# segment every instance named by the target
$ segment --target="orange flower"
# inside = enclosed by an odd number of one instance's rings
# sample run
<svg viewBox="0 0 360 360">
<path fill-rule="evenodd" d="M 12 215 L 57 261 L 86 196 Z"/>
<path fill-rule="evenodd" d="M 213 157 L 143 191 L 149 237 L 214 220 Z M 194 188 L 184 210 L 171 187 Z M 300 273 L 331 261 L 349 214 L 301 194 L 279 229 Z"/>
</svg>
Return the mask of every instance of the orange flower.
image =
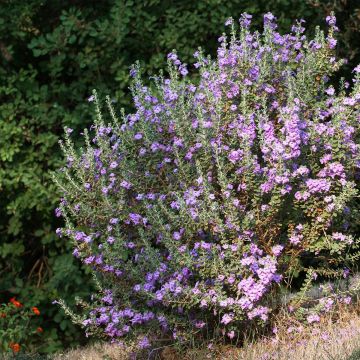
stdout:
<svg viewBox="0 0 360 360">
<path fill-rule="evenodd" d="M 39 327 L 35 330 L 39 333 L 42 333 L 44 331 L 42 327 Z"/>
<path fill-rule="evenodd" d="M 19 308 L 23 306 L 19 301 L 17 301 L 15 297 L 14 297 L 10 299 L 10 301 L 15 307 Z"/>
<path fill-rule="evenodd" d="M 20 345 L 17 343 L 10 343 L 9 346 L 13 351 L 14 352 L 16 353 L 20 351 Z"/>
<path fill-rule="evenodd" d="M 36 307 L 32 307 L 32 311 L 36 314 L 34 315 L 38 315 L 39 317 L 40 313 L 40 312 L 38 308 Z"/>
</svg>

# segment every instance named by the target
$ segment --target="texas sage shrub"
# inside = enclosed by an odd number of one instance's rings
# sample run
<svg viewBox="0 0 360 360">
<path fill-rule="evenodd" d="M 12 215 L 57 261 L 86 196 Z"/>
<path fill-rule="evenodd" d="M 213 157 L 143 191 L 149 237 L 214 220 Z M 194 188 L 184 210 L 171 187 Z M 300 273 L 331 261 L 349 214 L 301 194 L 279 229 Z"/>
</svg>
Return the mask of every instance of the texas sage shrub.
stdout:
<svg viewBox="0 0 360 360">
<path fill-rule="evenodd" d="M 326 18 L 329 28 L 327 35 L 317 27 L 313 40 L 306 39 L 302 20 L 297 22 L 288 34 L 278 34 L 275 16 L 268 12 L 264 17 L 264 32 L 250 32 L 251 15 L 242 14 L 238 31 L 232 18 L 225 23 L 231 28 L 230 35 L 220 36 L 216 60 L 205 56 L 200 49 L 194 53 L 199 79 L 196 83 L 189 81 L 187 65 L 181 62 L 175 52 L 169 53 L 167 75 L 154 76 L 152 87 L 143 86 L 139 66 L 131 68 L 133 100 L 136 112 L 118 117 L 109 99 L 107 117 L 103 113 L 96 92 L 89 98 L 96 106 L 96 118 L 92 127 L 84 132 L 85 149 L 75 149 L 71 140 L 71 129 L 67 129 L 63 147 L 68 163 L 55 179 L 64 194 L 57 212 L 65 218 L 66 228 L 56 230 L 58 234 L 74 241 L 74 255 L 93 270 L 99 286 L 99 293 L 93 295 L 89 302 L 80 301 L 86 311 L 81 315 L 72 314 L 64 303 L 59 302 L 89 334 L 100 334 L 113 339 L 138 339 L 142 348 L 154 341 L 172 338 L 184 342 L 201 335 L 215 337 L 220 334 L 236 339 L 249 327 L 258 327 L 276 313 L 282 287 L 300 287 L 301 278 L 306 286 L 317 276 L 343 276 L 345 267 L 350 268 L 359 257 L 357 236 L 359 211 L 357 179 L 359 175 L 360 66 L 355 68 L 352 87 L 343 80 L 336 90 L 331 83 L 331 77 L 344 62 L 335 58 L 337 19 L 332 15 Z"/>
</svg>

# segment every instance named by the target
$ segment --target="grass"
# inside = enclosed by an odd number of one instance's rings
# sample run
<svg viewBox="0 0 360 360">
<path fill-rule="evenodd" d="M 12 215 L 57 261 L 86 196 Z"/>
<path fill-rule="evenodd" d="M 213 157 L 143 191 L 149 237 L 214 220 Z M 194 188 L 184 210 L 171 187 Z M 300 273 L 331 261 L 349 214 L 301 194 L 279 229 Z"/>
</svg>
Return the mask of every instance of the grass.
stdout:
<svg viewBox="0 0 360 360">
<path fill-rule="evenodd" d="M 229 345 L 215 345 L 211 348 L 190 349 L 183 353 L 178 353 L 173 347 L 167 347 L 147 355 L 136 354 L 132 349 L 125 349 L 117 345 L 98 343 L 90 346 L 73 349 L 59 353 L 47 358 L 49 360 L 138 360 L 142 359 L 183 360 L 204 360 L 208 359 L 221 360 L 341 360 L 360 360 L 360 302 L 351 307 L 345 307 L 323 318 L 320 323 L 313 326 L 306 326 L 289 318 L 283 318 L 278 320 L 276 334 L 270 337 L 264 337 L 253 342 L 249 342 L 240 348 Z M 45 360 L 46 357 L 20 354 L 15 357 L 5 357 L 0 355 L 0 360 Z"/>
<path fill-rule="evenodd" d="M 343 360 L 360 360 L 360 303 L 350 307 L 345 307 L 336 312 L 323 318 L 319 324 L 307 327 L 291 319 L 282 318 L 277 325 L 277 333 L 271 337 L 265 337 L 255 342 L 250 342 L 241 348 L 229 345 L 223 346 L 214 346 L 210 349 L 206 348 L 189 350 L 184 354 L 177 353 L 172 347 L 164 348 L 159 355 L 147 356 L 143 357 L 133 354 L 131 358 L 136 359 L 190 360 L 204 360 L 208 359 L 225 360 Z M 130 352 L 116 346 L 108 344 L 97 344 L 86 348 L 76 349 L 55 356 L 53 360 L 126 360 L 130 358 Z"/>
</svg>

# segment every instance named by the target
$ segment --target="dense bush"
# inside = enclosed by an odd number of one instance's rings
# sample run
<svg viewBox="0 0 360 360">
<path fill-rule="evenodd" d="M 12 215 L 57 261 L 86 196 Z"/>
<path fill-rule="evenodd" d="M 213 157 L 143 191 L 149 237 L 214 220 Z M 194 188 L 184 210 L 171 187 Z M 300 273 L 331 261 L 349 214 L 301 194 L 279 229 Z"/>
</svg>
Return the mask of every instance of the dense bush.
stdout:
<svg viewBox="0 0 360 360">
<path fill-rule="evenodd" d="M 80 302 L 86 309 L 85 315 L 72 315 L 74 321 L 84 326 L 88 334 L 102 334 L 111 338 L 139 338 L 142 348 L 159 339 L 171 338 L 186 342 L 199 335 L 239 338 L 245 330 L 267 321 L 279 308 L 279 295 L 283 286 L 293 289 L 303 284 L 301 295 L 291 303 L 294 310 L 300 307 L 299 315 L 309 322 L 318 321 L 318 312 L 329 310 L 337 300 L 343 301 L 343 295 L 334 294 L 310 308 L 301 308 L 305 291 L 316 277 L 344 276 L 359 257 L 357 236 L 359 211 L 357 179 L 359 175 L 360 66 L 355 68 L 352 88 L 343 80 L 336 90 L 329 82 L 344 61 L 335 59 L 337 25 L 334 15 L 325 18 L 330 28 L 326 35 L 317 28 L 313 39 L 307 40 L 302 21 L 297 22 L 286 35 L 278 33 L 274 15 L 267 13 L 264 17 L 263 33 L 249 31 L 251 15 L 242 14 L 239 33 L 231 18 L 225 23 L 232 28 L 230 36 L 221 35 L 216 61 L 204 56 L 199 49 L 194 55 L 200 78 L 196 84 L 188 78 L 188 68 L 174 52 L 168 55 L 168 76 L 155 76 L 151 88 L 142 84 L 139 66 L 133 67 L 130 73 L 134 78 L 132 90 L 136 112 L 118 117 L 108 97 L 107 104 L 111 120 L 104 118 L 96 92 L 88 99 L 95 102 L 97 115 L 94 125 L 84 132 L 85 149 L 78 152 L 70 139 L 74 130 L 67 128 L 64 148 L 67 164 L 56 179 L 63 196 L 57 213 L 66 219 L 66 227 L 57 230 L 58 235 L 72 239 L 75 246 L 73 254 L 96 273 L 100 292 L 88 303 Z"/>
<path fill-rule="evenodd" d="M 57 142 L 64 125 L 78 130 L 91 122 L 91 113 L 85 101 L 95 85 L 102 94 L 111 93 L 119 105 L 130 108 L 128 66 L 137 59 L 141 59 L 144 71 L 149 74 L 162 67 L 168 50 L 176 47 L 184 60 L 188 62 L 197 44 L 205 44 L 207 53 L 216 54 L 216 34 L 221 31 L 224 19 L 230 14 L 238 15 L 243 11 L 263 13 L 271 9 L 277 14 L 282 30 L 296 17 L 305 17 L 309 23 L 315 23 L 333 8 L 340 13 L 340 28 L 346 30 L 340 38 L 344 56 L 348 56 L 348 48 L 355 52 L 349 58 L 353 62 L 358 58 L 356 36 L 359 25 L 356 6 L 332 1 L 321 2 L 320 7 L 313 7 L 303 1 L 283 0 L 235 0 L 224 2 L 220 0 L 170 2 L 166 0 L 127 1 L 123 0 L 89 1 L 3 0 L 0 5 L 0 134 L 0 234 L 0 303 L 17 294 L 23 301 L 33 301 L 41 306 L 45 341 L 42 351 L 51 351 L 65 344 L 76 344 L 79 340 L 79 333 L 65 316 L 49 303 L 51 299 L 61 296 L 71 302 L 73 294 L 83 296 L 91 291 L 90 281 L 70 254 L 71 244 L 55 240 L 54 231 L 61 224 L 53 214 L 58 195 L 47 172 L 62 166 Z"/>
<path fill-rule="evenodd" d="M 51 305 L 51 300 L 62 295 L 70 303 L 74 294 L 83 296 L 91 291 L 90 279 L 85 275 L 71 255 L 71 244 L 55 240 L 55 229 L 61 224 L 53 215 L 58 196 L 49 176 L 49 171 L 61 167 L 61 158 L 57 142 L 64 125 L 77 129 L 91 123 L 91 112 L 84 100 L 89 96 L 95 83 L 101 93 L 111 93 L 120 105 L 130 106 L 128 91 L 129 81 L 128 68 L 138 57 L 143 60 L 149 73 L 163 66 L 166 58 L 166 51 L 176 46 L 187 59 L 194 48 L 199 43 L 206 43 L 208 51 L 214 51 L 216 43 L 215 35 L 219 30 L 228 14 L 235 14 L 245 10 L 256 12 L 265 11 L 268 2 L 258 2 L 234 0 L 224 4 L 221 0 L 172 2 L 157 0 L 136 2 L 119 0 L 95 1 L 74 1 L 4 0 L 0 6 L 0 28 L 2 36 L 0 42 L 0 224 L 1 241 L 0 246 L 0 303 L 17 294 L 23 300 L 38 303 L 43 310 L 42 323 L 45 341 L 42 351 L 52 351 L 60 346 L 79 343 L 79 333 L 61 311 Z M 285 1 L 281 1 L 278 6 L 284 8 L 281 18 L 286 23 L 288 15 L 297 16 L 296 8 Z M 305 4 L 299 4 L 297 11 L 307 11 Z"/>
</svg>

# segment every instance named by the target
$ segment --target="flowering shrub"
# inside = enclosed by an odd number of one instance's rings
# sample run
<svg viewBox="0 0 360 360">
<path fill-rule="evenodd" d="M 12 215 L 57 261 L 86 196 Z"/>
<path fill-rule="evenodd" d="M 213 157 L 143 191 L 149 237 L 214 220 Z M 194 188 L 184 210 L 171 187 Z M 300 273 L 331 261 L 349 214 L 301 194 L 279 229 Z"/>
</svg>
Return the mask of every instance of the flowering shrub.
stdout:
<svg viewBox="0 0 360 360">
<path fill-rule="evenodd" d="M 14 297 L 9 300 L 8 304 L 1 304 L 0 309 L 0 350 L 3 352 L 10 352 L 16 354 L 23 348 L 29 351 L 34 350 L 34 345 L 38 339 L 38 336 L 43 333 L 43 329 L 36 325 L 36 321 L 34 318 L 40 316 L 40 311 L 36 306 L 30 307 L 24 305 Z"/>
<path fill-rule="evenodd" d="M 99 293 L 93 295 L 90 303 L 81 303 L 88 311 L 82 316 L 72 314 L 74 321 L 84 325 L 88 334 L 100 333 L 113 339 L 136 337 L 143 349 L 159 338 L 186 341 L 196 334 L 223 335 L 236 340 L 247 326 L 256 326 L 267 321 L 279 306 L 278 297 L 282 286 L 293 287 L 305 278 L 302 295 L 316 276 L 342 276 L 344 266 L 350 267 L 360 256 L 356 237 L 358 210 L 356 179 L 359 175 L 360 65 L 354 70 L 354 87 L 343 81 L 337 90 L 331 84 L 331 77 L 344 62 L 334 57 L 336 20 L 333 14 L 326 19 L 329 26 L 327 36 L 317 28 L 314 39 L 309 40 L 304 36 L 303 19 L 295 24 L 288 35 L 278 34 L 274 15 L 266 13 L 263 33 L 249 31 L 251 15 L 242 14 L 239 32 L 231 18 L 225 24 L 231 27 L 231 36 L 221 35 L 216 61 L 204 56 L 200 50 L 194 54 L 201 79 L 196 83 L 189 81 L 187 65 L 181 62 L 174 51 L 168 57 L 168 77 L 154 77 L 154 86 L 150 88 L 142 85 L 139 67 L 134 66 L 130 73 L 134 80 L 132 88 L 135 112 L 118 119 L 109 99 L 107 103 L 112 120 L 106 121 L 95 92 L 88 100 L 95 102 L 97 115 L 92 129 L 84 131 L 86 149 L 76 152 L 70 139 L 71 129 L 66 129 L 66 141 L 62 144 L 68 163 L 55 179 L 64 194 L 56 214 L 65 218 L 67 227 L 57 230 L 58 235 L 70 238 L 74 241 L 74 255 L 93 270 L 99 283 Z M 318 321 L 314 314 L 305 312 L 309 322 Z M 59 303 L 71 314 L 64 303 Z"/>
</svg>

